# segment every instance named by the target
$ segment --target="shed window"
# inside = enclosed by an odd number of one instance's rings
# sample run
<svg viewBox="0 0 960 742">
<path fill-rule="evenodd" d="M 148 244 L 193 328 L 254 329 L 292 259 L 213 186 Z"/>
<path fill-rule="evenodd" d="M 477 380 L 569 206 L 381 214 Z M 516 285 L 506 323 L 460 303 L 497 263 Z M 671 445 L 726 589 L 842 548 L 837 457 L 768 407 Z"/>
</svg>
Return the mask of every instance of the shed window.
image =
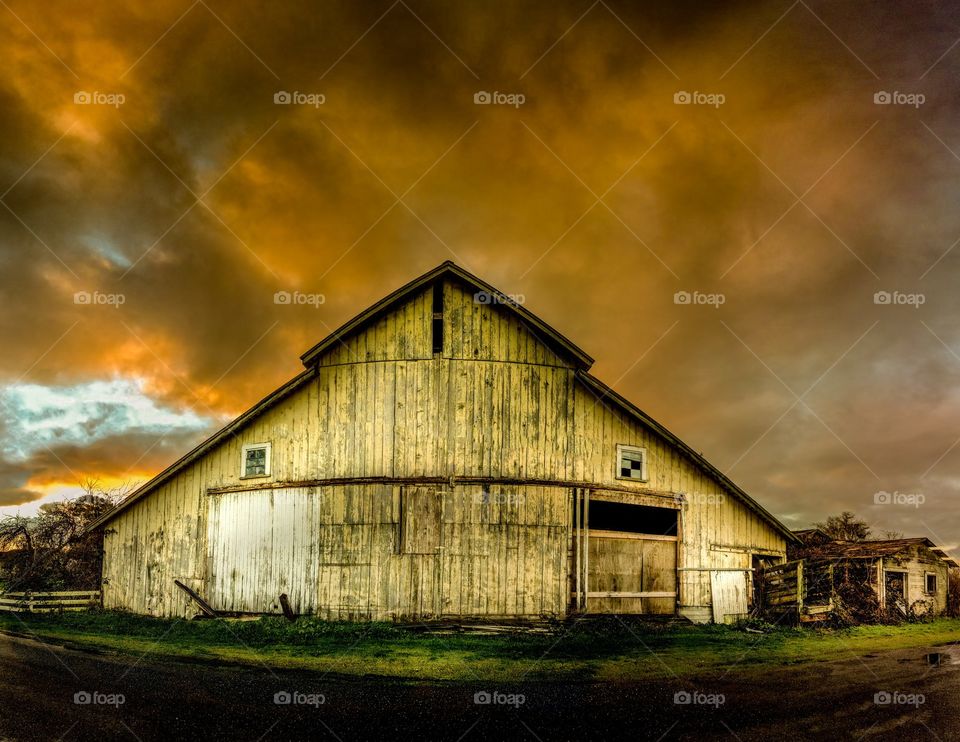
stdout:
<svg viewBox="0 0 960 742">
<path fill-rule="evenodd" d="M 647 481 L 646 450 L 642 448 L 618 444 L 617 449 L 617 465 L 616 478 L 621 479 L 628 479 L 640 481 Z"/>
<path fill-rule="evenodd" d="M 241 469 L 241 478 L 262 477 L 270 475 L 271 453 L 271 443 L 260 443 L 244 445 L 242 450 Z"/>
<path fill-rule="evenodd" d="M 936 573 L 927 572 L 925 575 L 925 592 L 928 594 L 936 594 L 937 590 L 937 577 Z"/>
</svg>

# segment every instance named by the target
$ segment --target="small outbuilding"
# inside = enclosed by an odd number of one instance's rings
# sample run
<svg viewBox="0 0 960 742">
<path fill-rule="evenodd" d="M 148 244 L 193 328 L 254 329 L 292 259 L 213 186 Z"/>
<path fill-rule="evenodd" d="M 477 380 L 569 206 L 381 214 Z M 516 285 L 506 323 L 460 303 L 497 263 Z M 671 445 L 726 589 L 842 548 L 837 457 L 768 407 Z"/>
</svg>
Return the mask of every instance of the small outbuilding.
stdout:
<svg viewBox="0 0 960 742">
<path fill-rule="evenodd" d="M 790 561 L 766 570 L 764 577 L 764 601 L 767 612 L 777 615 L 796 613 L 800 621 L 827 620 L 832 618 L 866 620 L 894 619 L 942 615 L 947 611 L 950 570 L 959 568 L 957 562 L 929 539 L 923 537 L 880 540 L 850 541 L 834 540 L 819 528 L 794 532 L 802 543 L 790 546 Z"/>
</svg>

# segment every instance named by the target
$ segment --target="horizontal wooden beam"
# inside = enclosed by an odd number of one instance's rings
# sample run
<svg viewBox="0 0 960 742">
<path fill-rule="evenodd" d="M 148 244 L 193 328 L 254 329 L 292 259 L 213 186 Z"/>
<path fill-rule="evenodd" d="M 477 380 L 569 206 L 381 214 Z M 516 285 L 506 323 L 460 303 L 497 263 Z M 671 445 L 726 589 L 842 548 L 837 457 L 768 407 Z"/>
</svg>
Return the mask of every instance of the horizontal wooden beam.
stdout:
<svg viewBox="0 0 960 742">
<path fill-rule="evenodd" d="M 25 606 L 51 607 L 66 606 L 89 606 L 97 602 L 96 600 L 84 599 L 41 600 L 6 600 L 0 599 L 0 607 L 8 607 L 6 608 Z"/>
<path fill-rule="evenodd" d="M 623 539 L 649 541 L 662 541 L 675 542 L 678 540 L 677 536 L 673 536 L 652 534 L 646 534 L 604 530 L 594 530 L 590 529 L 588 533 L 590 538 Z"/>
<path fill-rule="evenodd" d="M 374 477 L 343 477 L 319 479 L 266 482 L 255 484 L 240 484 L 206 488 L 207 495 L 213 495 L 240 492 L 282 489 L 371 484 L 398 485 L 431 485 L 452 486 L 462 485 L 519 486 L 534 486 L 572 488 L 582 488 L 649 496 L 656 499 L 661 507 L 680 510 L 681 504 L 676 498 L 674 493 L 655 490 L 645 487 L 631 487 L 573 480 L 563 480 L 531 478 L 463 477 L 454 476 L 450 477 L 426 476 L 422 477 L 398 477 L 376 476 Z"/>
<path fill-rule="evenodd" d="M 749 573 L 755 571 L 751 568 L 723 567 L 684 567 L 677 570 L 684 573 L 686 571 L 693 572 L 745 572 Z"/>
<path fill-rule="evenodd" d="M 80 612 L 89 610 L 86 606 L 76 607 L 69 606 L 65 607 L 43 607 L 35 606 L 25 610 L 23 606 L 18 607 L 0 606 L 0 612 L 21 613 L 36 613 L 59 612 Z"/>
<path fill-rule="evenodd" d="M 609 598 L 620 599 L 643 598 L 677 598 L 677 592 L 658 591 L 624 592 L 597 591 L 586 593 L 587 598 Z M 576 593 L 571 593 L 572 597 Z"/>
<path fill-rule="evenodd" d="M 84 597 L 99 598 L 100 591 L 73 591 L 51 592 L 33 592 L 27 591 L 25 592 L 10 592 L 0 593 L 0 599 L 28 597 L 32 599 L 72 597 Z"/>
<path fill-rule="evenodd" d="M 737 545 L 732 545 L 716 543 L 711 543 L 709 547 L 711 551 L 724 551 L 736 553 L 753 554 L 761 556 L 785 557 L 785 551 L 779 551 L 760 547 Z"/>
</svg>

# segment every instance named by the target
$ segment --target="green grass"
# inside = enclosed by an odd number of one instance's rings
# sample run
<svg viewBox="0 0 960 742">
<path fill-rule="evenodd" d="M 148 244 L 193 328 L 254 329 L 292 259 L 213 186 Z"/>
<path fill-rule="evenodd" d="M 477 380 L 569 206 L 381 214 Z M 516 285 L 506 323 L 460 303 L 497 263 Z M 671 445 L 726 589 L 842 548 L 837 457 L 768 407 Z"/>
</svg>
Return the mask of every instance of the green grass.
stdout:
<svg viewBox="0 0 960 742">
<path fill-rule="evenodd" d="M 290 668 L 354 677 L 373 676 L 420 680 L 619 680 L 711 676 L 735 667 L 737 673 L 751 673 L 763 668 L 857 656 L 884 650 L 924 646 L 960 640 L 960 618 L 897 626 L 866 626 L 842 630 L 778 629 L 759 635 L 728 626 L 670 626 L 620 622 L 615 619 L 598 624 L 558 625 L 551 634 L 439 635 L 415 632 L 400 625 L 381 623 L 330 623 L 308 618 L 291 623 L 281 618 L 267 617 L 251 621 L 210 620 L 182 621 L 149 618 L 120 613 L 93 612 L 58 615 L 15 616 L 0 613 L 0 629 L 57 641 L 137 655 Z"/>
</svg>

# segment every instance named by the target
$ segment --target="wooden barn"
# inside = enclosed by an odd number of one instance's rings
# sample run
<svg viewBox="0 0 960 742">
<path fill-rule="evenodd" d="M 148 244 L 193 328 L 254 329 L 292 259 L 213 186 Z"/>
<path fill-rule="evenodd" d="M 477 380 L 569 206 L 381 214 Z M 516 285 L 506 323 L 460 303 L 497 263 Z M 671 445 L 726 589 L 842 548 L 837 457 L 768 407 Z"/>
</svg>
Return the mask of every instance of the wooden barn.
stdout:
<svg viewBox="0 0 960 742">
<path fill-rule="evenodd" d="M 197 608 L 175 580 L 192 589 L 218 611 L 240 614 L 277 613 L 284 593 L 294 612 L 334 619 L 421 619 L 447 617 L 560 617 L 576 613 L 680 615 L 695 621 L 728 621 L 746 614 L 754 603 L 754 569 L 783 561 L 793 534 L 746 493 L 682 441 L 589 373 L 593 360 L 569 340 L 489 284 L 449 262 L 417 278 L 352 319 L 301 357 L 305 370 L 150 481 L 94 526 L 104 528 L 103 606 L 159 616 L 191 616 Z"/>
</svg>

